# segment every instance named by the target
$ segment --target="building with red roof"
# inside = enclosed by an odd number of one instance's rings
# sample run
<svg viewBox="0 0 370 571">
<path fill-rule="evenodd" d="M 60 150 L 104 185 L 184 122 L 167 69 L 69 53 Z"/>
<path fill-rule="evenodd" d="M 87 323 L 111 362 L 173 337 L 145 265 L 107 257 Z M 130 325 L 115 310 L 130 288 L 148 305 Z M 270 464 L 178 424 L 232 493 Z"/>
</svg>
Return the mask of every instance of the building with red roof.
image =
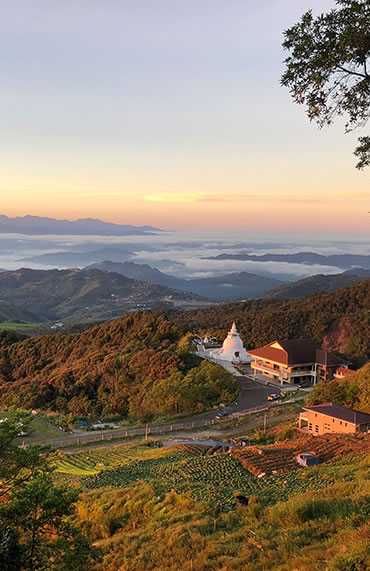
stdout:
<svg viewBox="0 0 370 571">
<path fill-rule="evenodd" d="M 290 339 L 288 340 L 276 340 L 263 347 L 248 351 L 253 359 L 251 366 L 254 373 L 273 379 L 293 384 L 305 383 L 314 384 L 320 380 L 331 380 L 338 368 L 344 368 L 348 366 L 348 362 L 334 354 L 320 348 L 318 344 L 312 339 Z"/>
<path fill-rule="evenodd" d="M 336 371 L 334 375 L 334 377 L 338 379 L 342 379 L 352 375 L 356 372 L 355 371 L 345 367 L 339 367 Z"/>
</svg>

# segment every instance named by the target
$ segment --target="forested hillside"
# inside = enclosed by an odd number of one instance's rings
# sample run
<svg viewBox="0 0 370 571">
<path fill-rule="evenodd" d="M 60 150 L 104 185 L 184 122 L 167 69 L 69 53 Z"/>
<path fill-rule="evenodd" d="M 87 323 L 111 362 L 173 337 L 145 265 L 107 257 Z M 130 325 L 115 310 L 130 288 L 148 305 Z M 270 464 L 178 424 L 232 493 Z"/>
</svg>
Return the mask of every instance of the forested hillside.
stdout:
<svg viewBox="0 0 370 571">
<path fill-rule="evenodd" d="M 190 352 L 190 333 L 202 331 L 224 337 L 234 319 L 237 324 L 246 347 L 252 348 L 278 338 L 313 337 L 327 348 L 346 354 L 354 364 L 362 364 L 369 356 L 369 300 L 370 279 L 343 290 L 290 300 L 260 300 L 222 305 L 201 310 L 184 312 L 168 311 L 166 315 L 159 312 L 138 312 L 75 334 L 67 335 L 44 335 L 12 343 L 9 337 L 4 337 L 0 357 L 0 402 L 7 405 L 64 410 L 75 414 L 102 413 L 125 413 L 135 418 L 149 418 L 154 415 L 171 415 L 196 411 L 231 398 L 235 388 L 229 376 L 221 367 L 205 362 L 199 368 L 200 360 Z"/>
<path fill-rule="evenodd" d="M 311 405 L 321 404 L 331 402 L 351 408 L 369 413 L 370 411 L 370 362 L 355 373 L 342 379 L 334 379 L 328 382 L 320 382 L 309 395 L 306 402 Z"/>
<path fill-rule="evenodd" d="M 149 419 L 156 415 L 167 416 L 203 410 L 221 402 L 230 400 L 236 391 L 236 385 L 230 374 L 217 365 L 205 362 L 200 365 L 200 359 L 189 352 L 191 336 L 182 334 L 182 329 L 171 323 L 163 316 L 139 312 L 95 327 L 79 334 L 67 335 L 43 335 L 10 345 L 4 344 L 0 354 L 0 403 L 25 408 L 39 408 L 70 412 L 83 415 L 91 413 L 112 413 L 127 414 L 134 418 Z"/>
<path fill-rule="evenodd" d="M 244 302 L 225 304 L 189 312 L 168 312 L 167 314 L 172 321 L 194 332 L 202 331 L 223 339 L 231 324 L 235 320 L 246 348 L 255 348 L 276 339 L 299 338 L 311 337 L 322 343 L 325 348 L 342 353 L 360 363 L 366 361 L 370 355 L 369 331 L 370 327 L 370 280 L 366 280 L 334 292 L 330 292 L 286 300 L 253 300 Z"/>
</svg>

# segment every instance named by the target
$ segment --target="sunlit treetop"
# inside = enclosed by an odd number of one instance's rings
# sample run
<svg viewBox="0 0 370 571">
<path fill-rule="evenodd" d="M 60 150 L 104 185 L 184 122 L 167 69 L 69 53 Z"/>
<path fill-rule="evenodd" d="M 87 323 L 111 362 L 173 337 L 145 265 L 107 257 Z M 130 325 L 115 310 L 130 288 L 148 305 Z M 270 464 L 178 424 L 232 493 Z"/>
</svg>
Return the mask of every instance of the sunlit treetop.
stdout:
<svg viewBox="0 0 370 571">
<path fill-rule="evenodd" d="M 291 53 L 285 60 L 286 70 L 281 79 L 282 85 L 288 87 L 295 102 L 305 105 L 309 119 L 317 122 L 320 127 L 330 125 L 337 116 L 346 117 L 345 132 L 364 127 L 369 118 L 370 108 L 370 0 L 336 0 L 338 8 L 314 18 L 311 10 L 305 13 L 299 22 L 284 32 L 283 47 Z M 357 168 L 361 169 L 370 165 L 370 136 L 360 136 L 359 144 L 354 153 L 358 159 Z"/>
</svg>

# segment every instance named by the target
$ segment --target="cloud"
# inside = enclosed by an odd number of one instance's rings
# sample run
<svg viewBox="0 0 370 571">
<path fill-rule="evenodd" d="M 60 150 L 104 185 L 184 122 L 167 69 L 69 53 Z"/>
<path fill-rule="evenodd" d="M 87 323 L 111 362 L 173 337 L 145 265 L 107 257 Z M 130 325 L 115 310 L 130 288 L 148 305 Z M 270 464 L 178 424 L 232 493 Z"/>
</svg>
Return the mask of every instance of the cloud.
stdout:
<svg viewBox="0 0 370 571">
<path fill-rule="evenodd" d="M 173 202 L 177 202 L 175 203 L 182 202 L 195 202 L 201 197 L 201 193 L 156 193 L 154 194 L 144 195 L 142 199 L 153 202 L 167 202 L 165 203 Z"/>
<path fill-rule="evenodd" d="M 209 260 L 189 259 L 185 261 L 187 272 L 195 277 L 203 277 L 204 273 L 213 272 L 213 275 L 217 275 L 243 271 L 269 277 L 283 277 L 300 279 L 317 274 L 332 274 L 343 273 L 342 269 L 333 266 L 296 264 L 285 262 L 262 262 L 234 260 Z"/>
<path fill-rule="evenodd" d="M 348 190 L 350 191 L 336 191 L 331 193 L 332 198 L 342 198 L 346 199 L 351 198 L 365 198 L 369 199 L 370 197 L 370 192 L 368 191 L 354 191 Z"/>
<path fill-rule="evenodd" d="M 141 198 L 145 200 L 153 202 L 180 203 L 225 203 L 258 202 L 271 202 L 273 199 L 277 203 L 297 204 L 318 203 L 323 203 L 332 200 L 328 197 L 298 196 L 294 195 L 273 193 L 230 193 L 226 192 L 222 193 L 196 193 L 192 192 L 186 193 L 163 193 L 162 192 L 145 195 Z"/>
<path fill-rule="evenodd" d="M 238 193 L 220 193 L 218 194 L 207 194 L 203 195 L 199 198 L 198 198 L 197 202 L 233 202 L 248 201 L 252 199 L 258 199 L 258 195 L 254 195 Z"/>
</svg>

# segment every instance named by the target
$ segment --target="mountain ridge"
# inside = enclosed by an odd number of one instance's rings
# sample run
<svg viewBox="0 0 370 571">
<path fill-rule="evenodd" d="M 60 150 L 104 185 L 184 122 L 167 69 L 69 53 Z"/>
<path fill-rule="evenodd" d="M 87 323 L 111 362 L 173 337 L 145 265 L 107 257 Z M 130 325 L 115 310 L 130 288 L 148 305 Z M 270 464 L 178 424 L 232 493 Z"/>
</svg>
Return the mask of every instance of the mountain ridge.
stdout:
<svg viewBox="0 0 370 571">
<path fill-rule="evenodd" d="M 323 255 L 312 252 L 299 252 L 290 254 L 266 254 L 258 255 L 245 253 L 231 254 L 226 253 L 211 257 L 205 257 L 202 259 L 251 261 L 264 262 L 283 262 L 304 264 L 311 265 L 315 264 L 332 266 L 347 270 L 352 269 L 354 265 L 358 265 L 366 269 L 370 269 L 370 255 L 344 254 Z"/>
<path fill-rule="evenodd" d="M 161 229 L 150 226 L 143 226 L 125 225 L 107 222 L 98 219 L 86 218 L 73 220 L 63 219 L 56 219 L 48 217 L 34 216 L 28 215 L 21 217 L 16 217 L 12 218 L 5 215 L 0 215 L 0 233 L 17 233 L 35 235 L 51 234 L 84 235 L 99 235 L 110 236 L 133 235 L 147 235 L 156 232 L 161 232 Z"/>
<path fill-rule="evenodd" d="M 348 270 L 339 274 L 317 274 L 292 282 L 284 284 L 275 290 L 267 292 L 263 297 L 266 299 L 290 299 L 327 291 L 333 291 L 356 283 L 365 279 L 370 278 L 370 270 L 362 269 L 356 270 Z"/>
<path fill-rule="evenodd" d="M 163 285 L 187 292 L 196 294 L 211 300 L 220 302 L 228 300 L 247 299 L 262 295 L 266 292 L 285 282 L 274 278 L 270 278 L 247 272 L 236 272 L 216 277 L 188 279 L 174 277 L 164 273 L 157 269 L 147 264 L 138 264 L 132 261 L 120 263 L 116 263 L 109 260 L 102 261 L 104 262 L 91 264 L 86 268 L 92 268 L 99 269 L 103 271 L 113 271 L 129 277 Z"/>
<path fill-rule="evenodd" d="M 199 296 L 158 285 L 130 279 L 118 274 L 103 272 L 99 270 L 82 270 L 78 269 L 56 270 L 34 270 L 26 268 L 22 268 L 18 270 L 0 273 L 0 298 L 7 303 L 45 317 L 50 320 L 89 321 L 111 319 L 140 307 L 167 306 L 183 302 L 200 301 Z"/>
</svg>

